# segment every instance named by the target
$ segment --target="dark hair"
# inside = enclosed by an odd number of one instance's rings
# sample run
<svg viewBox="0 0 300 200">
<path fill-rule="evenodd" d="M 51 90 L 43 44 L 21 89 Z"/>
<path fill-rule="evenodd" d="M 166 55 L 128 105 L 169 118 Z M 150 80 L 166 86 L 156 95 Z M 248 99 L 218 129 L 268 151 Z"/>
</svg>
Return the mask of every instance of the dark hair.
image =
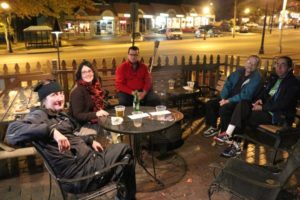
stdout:
<svg viewBox="0 0 300 200">
<path fill-rule="evenodd" d="M 279 60 L 277 59 L 282 59 L 286 60 L 288 67 L 288 68 L 292 68 L 293 66 L 293 60 L 288 56 L 281 56 L 276 59 Z"/>
<path fill-rule="evenodd" d="M 94 77 L 92 81 L 93 84 L 98 80 L 96 72 L 92 65 L 89 61 L 83 60 L 85 61 L 81 62 L 77 69 L 76 73 L 75 74 L 76 81 L 81 80 L 82 78 L 82 72 L 81 74 L 82 69 L 84 66 L 88 67 L 93 71 L 94 75 Z"/>
<path fill-rule="evenodd" d="M 128 48 L 128 55 L 130 50 L 136 51 L 139 51 L 139 48 L 136 46 L 132 46 Z"/>
</svg>

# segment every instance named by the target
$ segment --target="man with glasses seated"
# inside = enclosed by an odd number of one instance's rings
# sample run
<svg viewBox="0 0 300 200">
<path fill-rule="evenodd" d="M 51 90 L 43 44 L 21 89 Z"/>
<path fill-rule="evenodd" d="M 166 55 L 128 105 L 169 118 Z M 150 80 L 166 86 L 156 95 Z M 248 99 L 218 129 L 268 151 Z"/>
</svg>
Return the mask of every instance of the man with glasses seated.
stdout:
<svg viewBox="0 0 300 200">
<path fill-rule="evenodd" d="M 135 91 L 138 91 L 138 97 L 140 101 L 141 105 L 151 106 L 155 106 L 160 104 L 160 100 L 158 96 L 152 91 L 152 87 L 151 76 L 146 65 L 140 62 L 138 58 L 139 54 L 139 48 L 135 46 L 131 46 L 128 50 L 128 60 L 123 63 L 117 67 L 116 74 L 116 81 L 115 81 L 119 103 L 120 105 L 129 106 L 133 104 L 134 95 Z"/>
<path fill-rule="evenodd" d="M 233 112 L 230 122 L 226 130 L 218 135 L 214 139 L 220 143 L 227 143 L 232 144 L 221 154 L 226 157 L 233 157 L 241 153 L 240 143 L 231 140 L 236 132 L 243 134 L 246 126 L 256 129 L 261 124 L 291 126 L 295 116 L 296 111 L 297 99 L 299 98 L 300 84 L 299 82 L 293 73 L 293 62 L 291 58 L 287 56 L 282 56 L 276 59 L 274 66 L 275 70 L 275 74 L 272 74 L 266 83 L 264 87 L 254 102 L 247 102 L 243 101 L 238 104 Z"/>
</svg>

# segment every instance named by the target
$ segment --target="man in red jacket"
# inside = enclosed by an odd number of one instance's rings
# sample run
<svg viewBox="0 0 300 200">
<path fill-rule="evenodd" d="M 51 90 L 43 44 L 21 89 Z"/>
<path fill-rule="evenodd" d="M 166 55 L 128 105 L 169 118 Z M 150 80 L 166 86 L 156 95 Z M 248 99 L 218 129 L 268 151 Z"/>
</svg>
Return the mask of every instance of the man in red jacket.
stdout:
<svg viewBox="0 0 300 200">
<path fill-rule="evenodd" d="M 116 79 L 115 83 L 118 94 L 119 103 L 120 105 L 131 106 L 133 103 L 134 92 L 138 90 L 138 95 L 141 105 L 151 106 L 155 106 L 160 104 L 160 100 L 158 96 L 152 91 L 152 87 L 151 76 L 146 65 L 139 62 L 138 58 L 139 54 L 139 48 L 135 46 L 131 46 L 128 50 L 128 60 L 120 65 L 118 67 L 116 71 Z"/>
</svg>

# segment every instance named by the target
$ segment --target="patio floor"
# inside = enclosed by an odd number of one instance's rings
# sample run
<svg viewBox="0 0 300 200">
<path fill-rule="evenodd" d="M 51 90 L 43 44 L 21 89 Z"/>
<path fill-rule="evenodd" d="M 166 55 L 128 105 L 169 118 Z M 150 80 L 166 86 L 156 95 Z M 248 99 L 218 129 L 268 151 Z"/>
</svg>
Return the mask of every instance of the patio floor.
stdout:
<svg viewBox="0 0 300 200">
<path fill-rule="evenodd" d="M 176 199 L 181 200 L 185 199 L 192 200 L 204 200 L 208 199 L 207 192 L 209 186 L 213 179 L 213 170 L 208 166 L 212 163 L 225 164 L 226 158 L 220 157 L 220 153 L 224 148 L 224 146 L 212 146 L 212 139 L 203 137 L 202 134 L 204 128 L 203 120 L 200 120 L 196 129 L 192 130 L 191 133 L 183 145 L 175 151 L 170 153 L 165 159 L 156 160 L 156 166 L 157 178 L 161 180 L 165 184 L 164 188 L 158 185 L 137 165 L 137 185 L 138 189 L 137 200 L 169 200 Z M 31 199 L 47 199 L 49 190 L 49 179 L 48 174 L 43 168 L 41 160 L 35 162 L 35 170 L 19 170 L 19 175 L 12 177 L 8 177 L 0 179 L 0 187 L 1 199 L 5 200 L 20 199 L 24 200 Z M 261 146 L 249 145 L 247 150 L 243 151 L 241 158 L 248 162 L 260 164 L 267 164 L 270 160 L 268 155 L 270 151 Z M 224 192 L 220 192 L 212 199 L 219 200 L 231 199 L 231 195 Z M 62 199 L 55 185 L 51 199 Z M 147 166 L 151 167 L 148 161 L 152 157 L 146 153 L 145 158 Z M 25 166 L 28 159 L 21 161 Z M 282 156 L 287 158 L 287 153 L 283 153 Z"/>
</svg>

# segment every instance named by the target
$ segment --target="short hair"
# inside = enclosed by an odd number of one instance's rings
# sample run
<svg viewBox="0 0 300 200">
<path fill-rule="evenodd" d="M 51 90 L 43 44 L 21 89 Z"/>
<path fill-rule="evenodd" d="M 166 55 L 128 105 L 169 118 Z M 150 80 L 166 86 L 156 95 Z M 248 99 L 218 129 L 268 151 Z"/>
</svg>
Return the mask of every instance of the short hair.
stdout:
<svg viewBox="0 0 300 200">
<path fill-rule="evenodd" d="M 128 48 L 128 55 L 130 51 L 130 50 L 137 51 L 139 51 L 139 48 L 136 46 L 132 46 Z"/>
<path fill-rule="evenodd" d="M 256 67 L 260 67 L 261 63 L 261 58 L 259 56 L 255 55 L 251 55 L 247 58 L 249 59 L 250 58 L 255 58 L 256 59 L 256 63 L 257 63 Z"/>
<path fill-rule="evenodd" d="M 81 74 L 82 69 L 84 66 L 88 67 L 93 71 L 94 75 L 94 77 L 92 81 L 93 84 L 98 80 L 96 72 L 94 68 L 90 62 L 86 60 L 83 60 L 83 62 L 81 62 L 77 69 L 76 74 L 75 72 L 75 77 L 76 81 L 78 81 L 82 79 L 82 72 Z"/>
<path fill-rule="evenodd" d="M 276 58 L 278 59 L 276 60 L 282 59 L 286 60 L 288 67 L 288 68 L 292 68 L 293 66 L 293 60 L 288 56 L 280 56 Z"/>
</svg>

